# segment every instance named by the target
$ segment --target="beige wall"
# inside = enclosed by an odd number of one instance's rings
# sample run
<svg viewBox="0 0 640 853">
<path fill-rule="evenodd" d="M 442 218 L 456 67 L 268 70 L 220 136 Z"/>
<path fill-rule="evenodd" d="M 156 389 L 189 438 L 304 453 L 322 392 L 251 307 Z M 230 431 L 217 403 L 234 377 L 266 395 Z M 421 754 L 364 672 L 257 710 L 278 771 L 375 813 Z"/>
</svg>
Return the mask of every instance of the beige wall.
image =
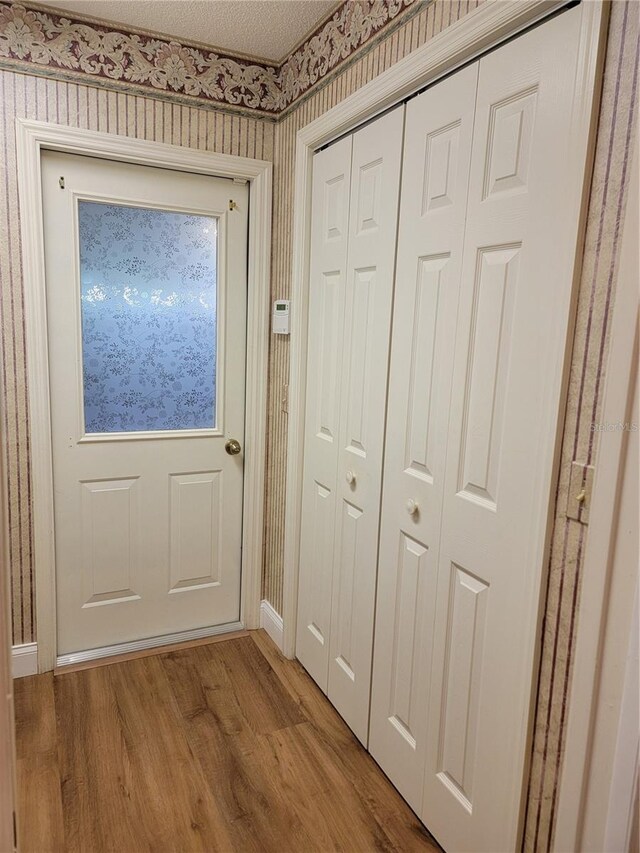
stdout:
<svg viewBox="0 0 640 853">
<path fill-rule="evenodd" d="M 70 82 L 64 82 L 0 70 L 0 325 L 2 337 L 1 366 L 6 391 L 0 412 L 7 438 L 9 545 L 12 574 L 11 593 L 14 644 L 35 641 L 34 586 L 32 551 L 31 494 L 25 352 L 23 288 L 15 143 L 15 118 L 24 117 L 201 149 L 273 160 L 275 127 L 272 121 L 228 114 L 209 108 L 192 107 Z"/>
<path fill-rule="evenodd" d="M 19 115 L 206 149 L 274 159 L 273 297 L 284 298 L 290 293 L 294 146 L 296 131 L 479 4 L 474 0 L 436 1 L 422 6 L 392 33 L 372 42 L 274 124 L 270 121 L 233 116 L 208 108 L 188 107 L 155 99 L 0 71 L 0 301 L 6 400 L 1 412 L 9 440 L 8 453 L 14 643 L 27 642 L 35 637 L 32 589 L 31 528 L 22 287 L 13 121 Z M 638 18 L 634 0 L 613 2 L 583 269 L 581 280 L 547 598 L 531 777 L 529 781 L 525 849 L 548 850 L 554 818 L 556 790 L 566 718 L 566 698 L 586 526 L 566 518 L 568 479 L 572 461 L 594 464 L 598 438 L 589 427 L 598 418 L 608 346 L 608 328 L 615 285 L 619 230 L 628 174 L 628 154 L 633 138 L 638 39 Z M 284 495 L 286 468 L 286 415 L 281 412 L 281 391 L 288 378 L 289 341 L 272 335 L 269 364 L 270 378 L 264 574 L 264 595 L 279 611 L 282 600 L 282 574 Z"/>
</svg>

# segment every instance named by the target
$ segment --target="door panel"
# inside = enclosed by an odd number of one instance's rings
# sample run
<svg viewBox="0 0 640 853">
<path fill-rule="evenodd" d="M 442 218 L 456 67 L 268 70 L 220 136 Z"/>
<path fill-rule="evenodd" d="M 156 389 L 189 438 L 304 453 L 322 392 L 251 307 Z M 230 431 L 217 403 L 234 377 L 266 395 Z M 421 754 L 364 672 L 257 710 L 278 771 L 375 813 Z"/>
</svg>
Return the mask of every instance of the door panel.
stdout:
<svg viewBox="0 0 640 853">
<path fill-rule="evenodd" d="M 243 439 L 246 290 L 247 189 L 226 180 L 46 151 L 42 157 L 55 501 L 56 571 L 58 610 L 58 655 L 239 620 L 242 507 L 242 458 L 224 453 L 226 438 Z M 229 213 L 229 198 L 236 200 L 237 208 Z"/>
<path fill-rule="evenodd" d="M 428 572 L 428 549 L 419 541 L 401 531 L 395 594 L 395 606 L 391 628 L 392 643 L 390 661 L 391 678 L 388 690 L 388 702 L 385 708 L 386 718 L 394 729 L 393 736 L 399 734 L 412 753 L 418 748 L 417 740 L 424 716 L 423 709 L 415 702 L 415 689 L 423 654 L 419 641 L 423 634 L 424 626 L 433 623 L 433 608 L 435 604 L 435 575 Z M 426 612 L 416 605 L 424 600 L 428 606 Z M 372 738 L 372 753 L 375 746 Z"/>
<path fill-rule="evenodd" d="M 486 618 L 488 586 L 458 565 L 450 564 L 449 604 L 447 617 L 445 653 L 443 668 L 445 675 L 443 684 L 442 703 L 444 709 L 442 729 L 439 734 L 438 747 L 441 779 L 456 797 L 467 805 L 472 802 L 475 747 L 478 722 L 478 707 L 483 641 L 486 625 Z"/>
<path fill-rule="evenodd" d="M 83 575 L 83 591 L 84 606 L 111 603 L 124 598 L 132 600 L 141 598 L 134 588 L 134 578 L 138 577 L 140 566 L 140 515 L 138 478 L 128 479 L 91 481 L 82 483 L 81 510 L 81 563 Z M 119 534 L 114 537 L 114 528 Z"/>
<path fill-rule="evenodd" d="M 467 193 L 478 68 L 476 63 L 422 94 L 407 105 L 387 423 L 376 615 L 376 635 L 372 690 L 370 744 L 371 753 L 417 812 L 421 808 L 426 742 L 428 698 L 447 427 L 457 305 L 460 282 Z"/>
<path fill-rule="evenodd" d="M 223 471 L 216 471 L 170 476 L 170 560 L 171 582 L 170 592 L 220 584 L 220 573 L 222 562 L 222 519 Z"/>
<path fill-rule="evenodd" d="M 433 654 L 432 684 L 427 711 L 429 723 L 422 819 L 446 849 L 477 851 L 512 850 L 517 845 L 541 586 L 570 305 L 575 243 L 571 235 L 579 202 L 565 180 L 581 11 L 576 7 L 481 59 L 480 66 L 448 436 Z"/>
<path fill-rule="evenodd" d="M 352 136 L 346 138 L 313 156 L 312 237 L 310 268 L 309 321 L 305 434 L 296 655 L 323 691 L 327 692 L 331 619 L 332 580 L 336 511 L 336 484 L 340 419 L 340 390 L 344 325 L 351 169 Z"/>
<path fill-rule="evenodd" d="M 444 255 L 419 258 L 414 294 L 412 339 L 413 343 L 408 369 L 409 377 L 409 392 L 406 415 L 406 435 L 404 441 L 404 466 L 408 475 L 432 484 L 437 463 L 436 456 L 440 449 L 435 445 L 433 433 L 437 412 L 434 408 L 433 398 L 438 378 L 438 366 L 435 350 L 445 288 L 450 288 L 449 278 L 451 257 L 448 253 Z"/>
<path fill-rule="evenodd" d="M 496 509 L 499 457 L 505 413 L 505 392 L 510 359 L 516 284 L 518 277 L 518 262 L 521 245 L 479 249 L 471 297 L 473 304 L 470 333 L 471 342 L 464 395 L 462 439 L 460 446 L 458 489 L 460 496 L 476 502 L 483 502 L 487 508 Z"/>
<path fill-rule="evenodd" d="M 332 605 L 328 686 L 329 698 L 363 744 L 367 745 L 377 562 L 377 554 L 388 365 L 404 109 L 400 107 L 357 132 L 353 138 L 350 218 L 344 318 L 344 339 L 340 361 L 342 374 L 340 442 L 337 467 L 335 545 L 333 564 Z"/>
</svg>

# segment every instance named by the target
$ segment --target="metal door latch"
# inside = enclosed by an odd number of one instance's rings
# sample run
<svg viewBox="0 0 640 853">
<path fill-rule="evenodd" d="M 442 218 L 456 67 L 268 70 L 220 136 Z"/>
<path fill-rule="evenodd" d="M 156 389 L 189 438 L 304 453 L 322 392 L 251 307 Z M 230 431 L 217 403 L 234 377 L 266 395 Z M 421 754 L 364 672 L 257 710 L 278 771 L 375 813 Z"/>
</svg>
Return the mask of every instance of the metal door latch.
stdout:
<svg viewBox="0 0 640 853">
<path fill-rule="evenodd" d="M 586 525 L 589 521 L 589 514 L 594 470 L 593 466 L 575 460 L 572 464 L 567 499 L 567 517 Z"/>
<path fill-rule="evenodd" d="M 229 210 L 232 211 L 237 208 L 237 204 L 233 199 L 229 199 Z"/>
</svg>

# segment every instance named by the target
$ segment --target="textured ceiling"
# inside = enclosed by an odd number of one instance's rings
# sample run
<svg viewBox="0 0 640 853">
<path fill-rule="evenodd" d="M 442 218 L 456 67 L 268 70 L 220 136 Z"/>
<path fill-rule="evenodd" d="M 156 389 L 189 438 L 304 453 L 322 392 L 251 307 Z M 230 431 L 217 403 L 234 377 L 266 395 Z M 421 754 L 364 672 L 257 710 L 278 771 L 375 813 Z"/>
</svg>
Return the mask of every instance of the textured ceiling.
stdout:
<svg viewBox="0 0 640 853">
<path fill-rule="evenodd" d="M 202 43 L 216 47 L 223 51 L 242 54 L 275 62 L 280 61 L 339 4 L 334 0 L 37 0 L 39 4 L 124 25 L 129 28 L 148 30 L 169 35 L 179 40 Z"/>
</svg>

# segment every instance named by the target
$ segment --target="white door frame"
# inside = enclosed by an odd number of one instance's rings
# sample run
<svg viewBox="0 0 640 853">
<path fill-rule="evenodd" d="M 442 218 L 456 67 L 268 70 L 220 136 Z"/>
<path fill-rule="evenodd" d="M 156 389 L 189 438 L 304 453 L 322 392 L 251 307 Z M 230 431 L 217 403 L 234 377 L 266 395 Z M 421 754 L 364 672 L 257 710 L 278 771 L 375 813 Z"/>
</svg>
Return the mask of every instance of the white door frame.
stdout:
<svg viewBox="0 0 640 853">
<path fill-rule="evenodd" d="M 327 112 L 298 131 L 296 141 L 294 197 L 294 230 L 291 293 L 291 336 L 283 588 L 283 653 L 290 658 L 295 657 L 295 649 L 304 439 L 311 205 L 312 159 L 316 150 L 502 42 L 567 5 L 568 0 L 516 0 L 492 2 L 488 0 Z M 572 147 L 576 155 L 567 166 L 570 178 L 582 187 L 582 211 L 575 227 L 578 244 L 583 233 L 588 189 L 582 164 L 586 160 L 589 173 L 593 148 L 598 97 L 594 97 L 594 83 L 601 69 L 604 56 L 604 36 L 608 13 L 607 5 L 601 2 L 583 2 L 578 67 L 571 135 Z M 574 298 L 580 263 L 577 257 L 574 279 Z M 556 444 L 558 448 L 562 426 L 560 422 Z M 565 390 L 568 373 L 565 365 Z"/>
<path fill-rule="evenodd" d="M 241 605 L 240 620 L 246 629 L 259 627 L 262 557 L 264 486 L 265 482 L 267 381 L 270 290 L 272 164 L 267 161 L 199 151 L 182 147 L 36 121 L 16 119 L 18 180 L 21 214 L 21 229 L 24 275 L 28 389 L 33 490 L 33 519 L 38 662 L 39 672 L 51 670 L 56 664 L 56 604 L 53 468 L 50 409 L 50 395 L 42 193 L 41 186 L 41 150 L 50 150 L 207 175 L 242 179 L 251 182 L 248 233 L 248 283 L 246 389 Z"/>
</svg>

